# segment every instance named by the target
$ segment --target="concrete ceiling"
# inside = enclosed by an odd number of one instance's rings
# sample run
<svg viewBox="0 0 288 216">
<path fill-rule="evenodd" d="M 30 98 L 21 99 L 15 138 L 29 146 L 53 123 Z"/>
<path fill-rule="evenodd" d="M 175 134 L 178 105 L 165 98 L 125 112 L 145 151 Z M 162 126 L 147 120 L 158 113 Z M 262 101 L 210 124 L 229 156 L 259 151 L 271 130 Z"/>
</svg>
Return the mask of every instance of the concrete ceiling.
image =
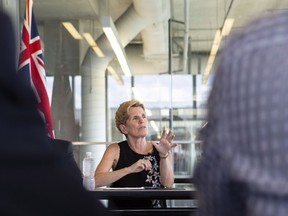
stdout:
<svg viewBox="0 0 288 216">
<path fill-rule="evenodd" d="M 189 26 L 189 41 L 192 48 L 192 52 L 196 52 L 209 53 L 216 30 L 220 30 L 226 17 L 235 19 L 232 32 L 240 29 L 251 20 L 259 16 L 264 15 L 269 13 L 280 12 L 284 10 L 288 10 L 288 0 L 186 0 L 166 0 L 170 1 L 171 19 L 183 22 L 185 19 L 185 6 L 188 6 Z M 132 0 L 34 0 L 34 10 L 38 23 L 43 23 L 49 21 L 61 21 L 93 20 L 96 24 L 93 25 L 96 33 L 102 30 L 99 20 L 101 16 L 105 16 L 109 15 L 115 21 L 122 15 L 133 2 Z M 184 34 L 184 29 L 183 25 L 179 29 L 175 24 L 174 35 L 182 38 Z M 141 37 L 139 33 L 131 42 L 131 44 L 137 44 L 141 43 Z M 22 11 L 24 14 L 25 0 L 20 0 L 21 13 Z"/>
<path fill-rule="evenodd" d="M 288 0 L 204 0 L 188 0 L 189 14 L 189 25 L 190 35 L 192 42 L 199 50 L 203 49 L 206 50 L 210 48 L 209 43 L 213 38 L 216 30 L 220 28 L 223 24 L 225 17 L 235 18 L 235 21 L 233 29 L 238 29 L 257 16 L 281 10 L 288 10 Z M 35 13 L 37 17 L 38 21 L 53 20 L 61 20 L 96 19 L 103 15 L 110 15 L 115 20 L 126 10 L 133 1 L 131 0 L 49 0 L 34 0 Z M 166 0 L 171 2 L 171 15 L 174 20 L 184 21 L 185 0 Z"/>
</svg>

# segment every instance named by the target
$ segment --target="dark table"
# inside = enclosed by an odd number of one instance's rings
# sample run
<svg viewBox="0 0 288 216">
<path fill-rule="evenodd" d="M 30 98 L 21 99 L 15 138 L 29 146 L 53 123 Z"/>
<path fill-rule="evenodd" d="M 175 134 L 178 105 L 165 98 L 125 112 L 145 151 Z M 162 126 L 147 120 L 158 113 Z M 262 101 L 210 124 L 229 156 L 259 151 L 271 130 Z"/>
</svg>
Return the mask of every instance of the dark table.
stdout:
<svg viewBox="0 0 288 216">
<path fill-rule="evenodd" d="M 111 199 L 109 198 L 118 199 L 128 198 L 137 199 L 173 199 L 171 200 L 178 199 L 195 199 L 195 192 L 194 188 L 98 188 L 91 192 L 95 198 L 100 199 Z"/>
<path fill-rule="evenodd" d="M 192 187 L 187 187 L 183 188 L 98 188 L 93 191 L 90 191 L 96 199 L 102 200 L 117 199 L 149 199 L 159 199 L 174 200 L 178 200 L 182 199 L 184 200 L 195 199 L 195 189 Z M 190 216 L 197 211 L 195 207 L 186 207 L 184 208 L 177 208 L 155 209 L 138 209 L 112 210 L 115 215 L 128 216 L 134 216 L 139 215 L 137 216 L 145 215 L 154 216 L 152 215 L 158 216 L 162 215 L 169 216 L 179 216 L 177 215 L 186 216 Z"/>
</svg>

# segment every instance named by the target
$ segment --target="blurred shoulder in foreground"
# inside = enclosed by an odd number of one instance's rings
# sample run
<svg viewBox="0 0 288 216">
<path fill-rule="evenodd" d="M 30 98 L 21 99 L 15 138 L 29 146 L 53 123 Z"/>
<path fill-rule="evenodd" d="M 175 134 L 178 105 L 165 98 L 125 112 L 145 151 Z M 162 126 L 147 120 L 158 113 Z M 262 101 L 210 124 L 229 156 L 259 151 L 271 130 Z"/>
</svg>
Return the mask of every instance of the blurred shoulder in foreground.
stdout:
<svg viewBox="0 0 288 216">
<path fill-rule="evenodd" d="M 288 159 L 288 93 L 288 74 L 287 70 L 288 66 L 288 12 L 282 12 L 253 21 L 240 32 L 232 36 L 225 47 L 221 52 L 219 57 L 212 90 L 208 102 L 208 114 L 209 130 L 205 132 L 202 156 L 195 173 L 196 184 L 198 192 L 199 208 L 199 215 L 212 216 L 238 215 L 285 216 L 288 211 Z"/>
</svg>

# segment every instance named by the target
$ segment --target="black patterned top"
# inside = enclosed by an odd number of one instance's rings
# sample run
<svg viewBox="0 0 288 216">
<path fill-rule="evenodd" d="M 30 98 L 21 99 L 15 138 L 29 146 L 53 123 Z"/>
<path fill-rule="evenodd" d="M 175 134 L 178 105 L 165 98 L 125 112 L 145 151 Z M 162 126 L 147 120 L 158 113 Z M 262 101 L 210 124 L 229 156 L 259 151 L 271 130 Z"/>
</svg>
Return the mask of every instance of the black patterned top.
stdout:
<svg viewBox="0 0 288 216">
<path fill-rule="evenodd" d="M 151 187 L 156 188 L 161 187 L 160 178 L 159 167 L 160 159 L 159 154 L 155 147 L 153 147 L 153 151 L 147 154 L 142 155 L 135 152 L 128 145 L 127 141 L 125 141 L 118 143 L 120 148 L 120 153 L 118 162 L 114 170 L 118 170 L 127 167 L 131 165 L 140 159 L 150 160 L 152 165 L 152 169 L 148 171 L 144 170 L 138 173 L 133 173 L 125 176 L 112 184 L 110 187 Z M 165 206 L 162 200 L 109 200 L 109 207 L 112 208 L 160 208 Z"/>
</svg>

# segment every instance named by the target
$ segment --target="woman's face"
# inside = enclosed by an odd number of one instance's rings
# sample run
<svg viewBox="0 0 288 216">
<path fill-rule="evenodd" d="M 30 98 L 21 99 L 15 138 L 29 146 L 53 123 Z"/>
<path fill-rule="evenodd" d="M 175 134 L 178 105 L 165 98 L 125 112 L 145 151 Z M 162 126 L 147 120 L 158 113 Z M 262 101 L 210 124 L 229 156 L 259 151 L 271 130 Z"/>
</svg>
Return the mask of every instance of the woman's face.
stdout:
<svg viewBox="0 0 288 216">
<path fill-rule="evenodd" d="M 125 125 L 124 126 L 122 131 L 129 136 L 140 137 L 146 137 L 148 132 L 147 124 L 147 120 L 145 111 L 140 107 L 131 107 L 128 114 L 129 116 L 129 117 Z"/>
</svg>

